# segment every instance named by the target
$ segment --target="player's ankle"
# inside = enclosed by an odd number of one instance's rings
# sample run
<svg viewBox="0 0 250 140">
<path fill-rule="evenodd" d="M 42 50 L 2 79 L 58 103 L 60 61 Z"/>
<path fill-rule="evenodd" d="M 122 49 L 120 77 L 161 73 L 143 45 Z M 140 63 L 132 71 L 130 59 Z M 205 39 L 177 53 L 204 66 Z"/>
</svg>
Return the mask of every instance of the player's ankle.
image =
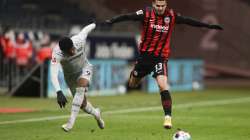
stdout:
<svg viewBox="0 0 250 140">
<path fill-rule="evenodd" d="M 166 119 L 171 118 L 171 115 L 165 115 L 164 119 L 165 118 Z"/>
</svg>

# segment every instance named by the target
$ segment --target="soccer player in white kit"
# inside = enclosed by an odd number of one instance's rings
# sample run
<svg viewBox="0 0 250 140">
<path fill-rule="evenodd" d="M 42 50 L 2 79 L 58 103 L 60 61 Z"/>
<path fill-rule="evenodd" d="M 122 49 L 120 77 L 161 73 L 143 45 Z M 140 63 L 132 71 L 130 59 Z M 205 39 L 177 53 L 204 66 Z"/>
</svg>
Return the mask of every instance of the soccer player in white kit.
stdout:
<svg viewBox="0 0 250 140">
<path fill-rule="evenodd" d="M 96 27 L 95 22 L 84 27 L 81 32 L 71 38 L 65 37 L 60 40 L 58 46 L 53 49 L 52 56 L 51 64 L 52 78 L 52 82 L 57 92 L 57 101 L 60 107 L 64 108 L 67 102 L 67 100 L 62 91 L 58 80 L 58 76 L 60 64 L 61 64 L 63 71 L 65 80 L 73 95 L 72 107 L 71 112 L 70 118 L 66 124 L 62 125 L 62 129 L 67 132 L 72 129 L 75 122 L 77 116 L 80 110 L 81 109 L 87 113 L 93 115 L 96 120 L 98 124 L 99 128 L 104 129 L 104 122 L 101 117 L 101 112 L 99 108 L 94 108 L 89 101 L 87 101 L 86 95 L 91 78 L 92 74 L 92 65 L 88 61 L 85 51 L 86 38 L 91 31 Z"/>
</svg>

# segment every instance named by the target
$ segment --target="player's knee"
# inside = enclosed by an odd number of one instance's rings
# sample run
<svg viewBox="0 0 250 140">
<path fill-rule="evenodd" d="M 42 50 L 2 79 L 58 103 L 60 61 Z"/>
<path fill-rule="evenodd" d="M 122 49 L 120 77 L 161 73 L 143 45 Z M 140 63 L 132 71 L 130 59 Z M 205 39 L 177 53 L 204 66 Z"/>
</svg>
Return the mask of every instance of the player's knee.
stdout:
<svg viewBox="0 0 250 140">
<path fill-rule="evenodd" d="M 160 84 L 159 86 L 158 84 L 160 92 L 167 90 L 170 90 L 170 88 L 168 84 Z"/>
<path fill-rule="evenodd" d="M 89 81 L 87 79 L 81 78 L 78 80 L 78 86 L 83 87 L 88 87 L 89 85 Z"/>
<path fill-rule="evenodd" d="M 76 87 L 76 92 L 79 93 L 86 94 L 84 93 L 88 91 L 88 87 L 78 87 L 77 89 Z"/>
</svg>

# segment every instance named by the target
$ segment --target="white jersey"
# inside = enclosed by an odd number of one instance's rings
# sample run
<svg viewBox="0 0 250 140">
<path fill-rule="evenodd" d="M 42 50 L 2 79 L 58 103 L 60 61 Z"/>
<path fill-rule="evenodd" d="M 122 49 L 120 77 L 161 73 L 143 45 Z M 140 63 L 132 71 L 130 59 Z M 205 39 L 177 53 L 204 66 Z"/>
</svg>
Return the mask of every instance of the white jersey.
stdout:
<svg viewBox="0 0 250 140">
<path fill-rule="evenodd" d="M 72 56 L 69 57 L 64 55 L 60 49 L 58 44 L 53 50 L 52 55 L 51 65 L 52 73 L 52 82 L 57 91 L 61 90 L 60 89 L 60 86 L 57 78 L 58 72 L 61 63 L 65 77 L 67 75 L 69 75 L 81 72 L 84 67 L 92 65 L 88 62 L 88 60 L 86 55 L 85 48 L 86 40 L 88 35 L 96 26 L 97 25 L 93 23 L 89 25 L 88 25 L 82 29 L 82 31 L 78 34 L 73 36 L 71 39 L 73 42 L 73 47 L 77 48 L 76 49 L 76 54 Z"/>
<path fill-rule="evenodd" d="M 64 55 L 60 49 L 59 50 L 59 46 L 57 46 L 57 47 L 53 49 L 52 58 L 52 64 L 56 64 L 56 63 L 60 62 L 61 65 L 63 69 L 64 74 L 68 75 L 69 74 L 80 72 L 84 66 L 88 65 L 92 65 L 88 62 L 88 59 L 87 59 L 84 47 L 76 48 L 76 54 L 72 56 L 68 57 L 64 56 Z"/>
</svg>

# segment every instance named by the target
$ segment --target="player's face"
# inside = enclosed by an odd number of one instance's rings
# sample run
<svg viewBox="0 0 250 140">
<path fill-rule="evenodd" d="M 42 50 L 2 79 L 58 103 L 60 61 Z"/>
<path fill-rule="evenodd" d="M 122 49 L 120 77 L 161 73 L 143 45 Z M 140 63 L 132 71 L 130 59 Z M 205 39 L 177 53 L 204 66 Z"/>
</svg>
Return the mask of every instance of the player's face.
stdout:
<svg viewBox="0 0 250 140">
<path fill-rule="evenodd" d="M 156 0 L 152 2 L 152 5 L 153 7 L 156 11 L 158 15 L 163 15 L 164 14 L 167 7 L 167 2 L 164 0 Z"/>
</svg>

